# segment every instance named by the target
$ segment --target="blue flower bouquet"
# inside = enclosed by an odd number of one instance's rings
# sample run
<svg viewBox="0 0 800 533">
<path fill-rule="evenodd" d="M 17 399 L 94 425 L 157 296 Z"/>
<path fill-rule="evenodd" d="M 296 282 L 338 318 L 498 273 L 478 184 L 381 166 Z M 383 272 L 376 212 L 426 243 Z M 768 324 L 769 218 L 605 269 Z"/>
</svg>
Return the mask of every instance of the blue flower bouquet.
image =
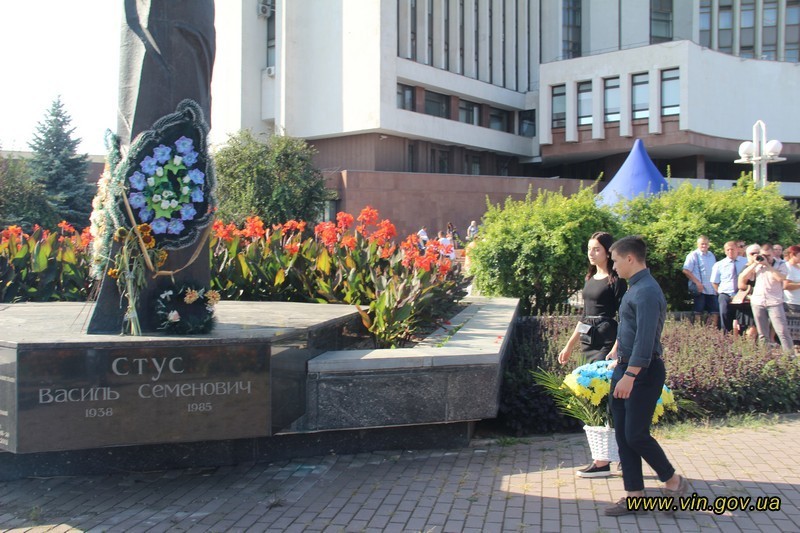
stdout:
<svg viewBox="0 0 800 533">
<path fill-rule="evenodd" d="M 608 396 L 610 392 L 613 369 L 609 368 L 610 361 L 600 361 L 580 366 L 562 379 L 557 374 L 542 370 L 532 371 L 535 381 L 546 389 L 554 399 L 559 409 L 565 414 L 581 421 L 588 426 L 610 426 L 611 422 L 607 408 Z M 672 391 L 665 385 L 656 407 L 653 417 L 653 423 L 657 423 L 667 409 L 677 411 L 677 405 Z"/>
</svg>

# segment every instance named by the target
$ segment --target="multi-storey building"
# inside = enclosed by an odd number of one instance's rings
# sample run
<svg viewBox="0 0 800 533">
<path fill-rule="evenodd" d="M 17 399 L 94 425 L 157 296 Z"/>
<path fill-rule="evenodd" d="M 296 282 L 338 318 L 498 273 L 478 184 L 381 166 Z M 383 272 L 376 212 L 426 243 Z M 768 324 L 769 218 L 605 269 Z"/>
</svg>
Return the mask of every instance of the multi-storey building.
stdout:
<svg viewBox="0 0 800 533">
<path fill-rule="evenodd" d="M 212 141 L 223 142 L 226 134 L 245 127 L 261 133 L 277 131 L 310 140 L 318 150 L 317 164 L 329 172 L 341 198 L 340 206 L 354 211 L 366 202 L 388 209 L 410 226 L 421 222 L 437 228 L 452 217 L 459 227 L 482 213 L 487 192 L 493 201 L 539 186 L 575 188 L 577 183 L 566 179 L 536 180 L 534 176 L 594 180 L 602 173 L 610 180 L 637 137 L 641 138 L 658 167 L 676 177 L 730 181 L 748 167 L 733 164 L 740 142 L 752 138 L 751 127 L 759 118 L 768 125 L 770 137 L 782 140 L 788 162 L 770 166 L 770 179 L 800 183 L 800 107 L 793 102 L 800 90 L 800 0 L 238 0 L 217 5 L 217 57 L 212 86 Z"/>
</svg>

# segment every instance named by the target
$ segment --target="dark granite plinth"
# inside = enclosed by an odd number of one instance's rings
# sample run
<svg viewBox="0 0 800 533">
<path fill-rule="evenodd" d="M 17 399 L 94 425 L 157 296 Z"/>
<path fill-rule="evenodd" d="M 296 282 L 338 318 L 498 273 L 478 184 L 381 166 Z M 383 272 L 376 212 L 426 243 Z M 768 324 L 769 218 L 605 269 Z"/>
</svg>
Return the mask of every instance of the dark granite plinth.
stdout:
<svg viewBox="0 0 800 533">
<path fill-rule="evenodd" d="M 332 453 L 349 454 L 382 450 L 444 449 L 468 446 L 473 430 L 473 423 L 462 423 L 426 425 L 410 427 L 367 429 L 362 430 L 321 432 L 305 434 L 280 435 L 264 438 L 154 445 L 115 447 L 72 451 L 19 454 L 0 452 L 0 482 L 29 477 L 126 473 L 133 471 L 145 471 L 226 466 L 246 462 L 268 462 L 324 455 Z"/>
<path fill-rule="evenodd" d="M 0 449 L 18 453 L 44 452 L 142 444 L 179 443 L 270 436 L 305 414 L 306 362 L 330 347 L 339 347 L 341 327 L 355 319 L 355 311 L 348 306 L 255 302 L 222 302 L 217 309 L 218 325 L 211 334 L 187 337 L 155 336 L 86 335 L 82 322 L 92 306 L 80 304 L 20 304 L 0 307 Z"/>
</svg>

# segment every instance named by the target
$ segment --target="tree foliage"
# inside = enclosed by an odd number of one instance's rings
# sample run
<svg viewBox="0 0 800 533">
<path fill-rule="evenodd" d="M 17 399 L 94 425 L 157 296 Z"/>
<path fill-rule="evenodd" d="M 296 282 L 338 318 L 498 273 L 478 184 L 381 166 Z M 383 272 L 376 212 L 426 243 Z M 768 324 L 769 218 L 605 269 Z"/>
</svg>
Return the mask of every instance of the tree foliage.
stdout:
<svg viewBox="0 0 800 533">
<path fill-rule="evenodd" d="M 250 216 L 257 216 L 266 223 L 273 224 L 292 219 L 313 221 L 319 219 L 329 195 L 324 186 L 324 179 L 320 171 L 313 166 L 312 159 L 315 152 L 304 140 L 285 136 L 273 135 L 265 143 L 261 142 L 248 130 L 244 130 L 230 136 L 225 146 L 219 149 L 215 155 L 215 161 L 218 184 L 219 214 L 222 218 L 240 223 Z"/>
<path fill-rule="evenodd" d="M 560 192 L 542 191 L 533 200 L 531 192 L 523 202 L 508 199 L 503 207 L 488 205 L 488 212 L 484 215 L 481 237 L 470 254 L 476 285 L 483 294 L 522 298 L 529 309 L 534 308 L 541 312 L 549 312 L 566 303 L 569 296 L 582 287 L 587 266 L 586 245 L 589 238 L 595 231 L 607 231 L 616 237 L 619 233 L 619 223 L 610 210 L 596 205 L 593 190 L 587 188 L 568 198 Z"/>
<path fill-rule="evenodd" d="M 798 230 L 793 206 L 780 195 L 776 184 L 771 184 L 763 189 L 756 189 L 750 176 L 744 174 L 733 188 L 723 190 L 703 189 L 686 184 L 661 195 L 646 198 L 640 197 L 616 207 L 626 234 L 637 234 L 643 237 L 648 246 L 648 265 L 664 291 L 671 309 L 686 309 L 688 305 L 687 278 L 682 273 L 682 267 L 687 254 L 695 249 L 697 237 L 703 234 L 709 238 L 710 248 L 718 260 L 724 257 L 723 244 L 731 240 L 743 240 L 749 243 L 777 242 L 787 245 L 798 242 Z"/>
<path fill-rule="evenodd" d="M 0 156 L 0 227 L 16 225 L 27 231 L 32 231 L 33 225 L 38 224 L 47 227 L 53 227 L 56 222 L 56 217 L 47 201 L 44 188 L 32 179 L 26 161 L 18 158 Z"/>
<path fill-rule="evenodd" d="M 77 150 L 80 138 L 72 138 L 75 128 L 71 126 L 71 119 L 59 97 L 54 101 L 42 122 L 37 125 L 33 140 L 30 145 L 34 155 L 29 164 L 32 177 L 44 188 L 50 208 L 60 220 L 65 220 L 77 228 L 88 226 L 94 189 L 86 180 L 89 162 L 87 154 L 78 155 Z"/>
</svg>

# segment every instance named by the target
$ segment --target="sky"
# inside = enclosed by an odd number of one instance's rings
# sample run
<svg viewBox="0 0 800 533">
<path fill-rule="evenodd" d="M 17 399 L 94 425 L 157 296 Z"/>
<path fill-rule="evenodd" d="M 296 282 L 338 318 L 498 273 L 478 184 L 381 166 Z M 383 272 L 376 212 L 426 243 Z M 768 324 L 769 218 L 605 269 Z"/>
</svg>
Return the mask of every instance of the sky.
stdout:
<svg viewBox="0 0 800 533">
<path fill-rule="evenodd" d="M 71 125 L 76 128 L 72 138 L 81 138 L 79 153 L 105 155 L 104 136 L 107 129 L 116 130 L 120 28 L 122 20 L 122 0 L 0 0 L 0 145 L 0 149 L 28 151 L 38 123 L 43 121 L 53 101 L 60 95 L 66 111 L 72 119 Z"/>
</svg>

